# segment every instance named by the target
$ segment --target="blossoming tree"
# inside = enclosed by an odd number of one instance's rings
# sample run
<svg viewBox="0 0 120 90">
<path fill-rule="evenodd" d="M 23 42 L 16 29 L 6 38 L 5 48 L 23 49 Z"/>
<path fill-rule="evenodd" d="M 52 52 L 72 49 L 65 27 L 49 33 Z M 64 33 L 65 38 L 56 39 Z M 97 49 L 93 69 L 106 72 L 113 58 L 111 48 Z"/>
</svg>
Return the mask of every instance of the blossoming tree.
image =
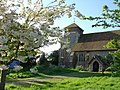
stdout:
<svg viewBox="0 0 120 90">
<path fill-rule="evenodd" d="M 75 9 L 74 4 L 68 5 L 65 2 L 65 0 L 54 0 L 49 4 L 45 6 L 43 5 L 43 1 L 41 0 L 1 0 L 0 3 L 0 60 L 7 61 L 11 60 L 13 58 L 20 60 L 24 60 L 26 57 L 34 55 L 38 53 L 39 52 L 39 48 L 44 46 L 45 45 L 52 44 L 56 42 L 56 41 L 60 39 L 57 37 L 61 36 L 60 31 L 61 30 L 57 27 L 53 27 L 54 23 L 54 22 L 57 18 L 61 18 L 62 16 L 67 15 L 70 19 L 71 15 L 71 11 L 75 11 L 75 16 L 80 17 L 81 14 L 76 10 Z M 50 37 L 54 37 L 55 38 L 50 38 Z"/>
<path fill-rule="evenodd" d="M 7 61 L 12 59 L 13 58 L 20 60 L 24 60 L 26 57 L 34 55 L 39 52 L 39 48 L 45 45 L 51 44 L 55 43 L 58 39 L 58 36 L 61 36 L 60 31 L 61 30 L 57 27 L 53 27 L 55 18 L 59 18 L 66 14 L 69 17 L 71 17 L 71 12 L 74 11 L 75 11 L 75 16 L 80 17 L 81 14 L 76 10 L 74 6 L 76 4 L 67 5 L 65 2 L 65 0 L 56 0 L 52 2 L 46 6 L 44 6 L 42 0 L 1 0 L 0 5 L 0 56 L 1 60 Z M 50 38 L 50 37 L 55 37 L 51 39 Z"/>
</svg>

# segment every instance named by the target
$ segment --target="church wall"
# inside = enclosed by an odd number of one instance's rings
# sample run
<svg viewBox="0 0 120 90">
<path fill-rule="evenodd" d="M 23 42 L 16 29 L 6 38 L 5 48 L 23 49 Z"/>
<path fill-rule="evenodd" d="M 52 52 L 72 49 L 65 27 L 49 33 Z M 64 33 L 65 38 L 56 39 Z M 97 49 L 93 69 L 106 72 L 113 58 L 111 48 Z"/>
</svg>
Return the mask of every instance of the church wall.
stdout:
<svg viewBox="0 0 120 90">
<path fill-rule="evenodd" d="M 89 51 L 89 52 L 84 51 L 84 52 L 76 52 L 77 53 L 78 61 L 76 66 L 80 66 L 81 64 L 82 66 L 87 69 L 89 68 L 90 71 L 92 68 L 91 66 L 88 66 L 88 63 L 95 55 L 98 55 L 104 57 L 107 56 L 110 52 L 113 52 L 113 51 Z M 100 67 L 102 67 L 100 63 Z M 81 55 L 83 55 L 81 56 Z M 82 57 L 83 56 L 83 57 Z"/>
</svg>

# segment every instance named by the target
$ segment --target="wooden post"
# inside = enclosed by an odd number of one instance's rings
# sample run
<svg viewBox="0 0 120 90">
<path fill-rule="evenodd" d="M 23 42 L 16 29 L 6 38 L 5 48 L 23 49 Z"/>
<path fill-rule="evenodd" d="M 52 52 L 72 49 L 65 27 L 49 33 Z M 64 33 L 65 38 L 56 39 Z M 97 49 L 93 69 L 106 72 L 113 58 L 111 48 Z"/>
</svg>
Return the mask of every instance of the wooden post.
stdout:
<svg viewBox="0 0 120 90">
<path fill-rule="evenodd" d="M 6 78 L 6 74 L 7 70 L 3 70 L 5 69 L 1 70 L 2 71 L 1 76 L 0 89 L 1 90 L 5 90 L 5 86 Z"/>
</svg>

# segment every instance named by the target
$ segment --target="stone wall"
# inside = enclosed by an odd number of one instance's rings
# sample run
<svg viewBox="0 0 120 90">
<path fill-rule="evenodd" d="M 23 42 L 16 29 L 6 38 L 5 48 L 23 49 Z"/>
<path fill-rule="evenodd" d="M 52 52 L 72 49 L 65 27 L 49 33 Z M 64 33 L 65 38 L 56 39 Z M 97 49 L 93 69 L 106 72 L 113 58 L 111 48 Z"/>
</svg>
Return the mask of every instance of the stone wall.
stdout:
<svg viewBox="0 0 120 90">
<path fill-rule="evenodd" d="M 85 68 L 91 70 L 93 70 L 93 65 L 92 67 L 93 63 L 93 61 L 89 66 L 88 64 L 92 58 L 96 55 L 104 57 L 108 55 L 110 52 L 115 52 L 113 51 L 91 51 L 87 52 L 86 51 L 82 52 L 76 52 L 77 56 L 78 59 L 77 64 L 76 66 L 80 66 L 81 65 Z M 103 67 L 101 63 L 98 61 L 97 61 L 99 64 L 100 70 L 98 71 L 101 71 L 102 67 Z M 81 58 L 85 60 L 81 60 L 80 54 L 81 56 L 83 53 L 83 58 Z"/>
<path fill-rule="evenodd" d="M 66 32 L 65 35 L 64 40 L 65 38 L 70 40 L 69 43 L 69 47 L 67 48 L 61 48 L 65 45 L 63 44 L 61 44 L 61 47 L 59 51 L 59 66 L 68 67 L 72 67 L 73 54 L 72 56 L 71 53 L 72 55 L 71 49 L 74 45 L 75 44 L 77 43 L 79 38 L 82 33 L 81 31 L 81 33 L 76 30 L 77 31 L 72 30 L 74 31 Z M 69 51 L 69 52 L 67 51 L 68 49 Z M 69 50 L 69 49 L 70 49 L 71 50 Z"/>
</svg>

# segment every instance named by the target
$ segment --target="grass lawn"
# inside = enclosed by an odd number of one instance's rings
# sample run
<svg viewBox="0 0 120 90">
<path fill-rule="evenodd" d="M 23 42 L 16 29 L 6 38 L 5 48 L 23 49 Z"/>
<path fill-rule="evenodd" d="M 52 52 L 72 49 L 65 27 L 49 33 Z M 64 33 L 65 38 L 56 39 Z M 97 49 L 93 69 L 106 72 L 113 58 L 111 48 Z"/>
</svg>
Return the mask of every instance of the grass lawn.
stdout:
<svg viewBox="0 0 120 90">
<path fill-rule="evenodd" d="M 46 70 L 42 71 L 36 75 L 30 76 L 32 77 L 22 78 L 10 78 L 10 76 L 7 76 L 6 90 L 120 90 L 120 77 L 112 77 L 110 73 L 105 73 L 104 75 L 100 73 L 86 72 L 72 70 L 68 69 L 69 70 L 59 69 L 50 70 L 44 69 Z M 24 73 L 24 75 L 30 75 L 30 73 Z"/>
</svg>

